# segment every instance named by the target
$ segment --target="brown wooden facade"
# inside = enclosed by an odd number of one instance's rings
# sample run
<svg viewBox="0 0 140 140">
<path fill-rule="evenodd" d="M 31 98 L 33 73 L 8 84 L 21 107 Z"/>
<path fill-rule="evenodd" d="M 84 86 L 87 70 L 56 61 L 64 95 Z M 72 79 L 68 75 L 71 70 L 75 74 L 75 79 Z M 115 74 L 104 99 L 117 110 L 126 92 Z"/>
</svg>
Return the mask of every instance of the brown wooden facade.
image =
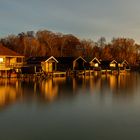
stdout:
<svg viewBox="0 0 140 140">
<path fill-rule="evenodd" d="M 21 55 L 7 48 L 0 44 L 0 77 L 3 76 L 7 76 L 7 74 L 12 72 L 14 70 L 15 72 L 19 72 L 20 68 L 23 66 L 24 60 L 24 56 Z"/>
<path fill-rule="evenodd" d="M 53 72 L 57 70 L 57 65 L 58 61 L 52 56 L 50 57 L 46 60 L 42 62 L 41 63 L 42 70 L 45 72 Z"/>
</svg>

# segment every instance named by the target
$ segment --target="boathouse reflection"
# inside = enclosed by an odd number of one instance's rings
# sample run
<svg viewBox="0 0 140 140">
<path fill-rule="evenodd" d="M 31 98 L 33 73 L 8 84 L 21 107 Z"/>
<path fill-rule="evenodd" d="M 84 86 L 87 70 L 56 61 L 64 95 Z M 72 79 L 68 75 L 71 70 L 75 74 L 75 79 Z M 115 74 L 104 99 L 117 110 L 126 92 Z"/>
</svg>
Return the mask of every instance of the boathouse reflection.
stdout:
<svg viewBox="0 0 140 140">
<path fill-rule="evenodd" d="M 133 75 L 135 74 L 132 74 L 128 75 L 99 75 L 91 77 L 67 78 L 66 77 L 49 79 L 42 81 L 30 81 L 26 80 L 8 79 L 0 79 L 0 106 L 1 108 L 16 102 L 18 101 L 32 103 L 30 102 L 34 101 L 39 104 L 42 103 L 47 103 L 58 100 L 65 99 L 65 98 L 69 99 L 73 98 L 77 95 L 82 93 L 87 94 L 91 93 L 92 94 L 99 94 L 103 99 L 105 96 L 105 94 L 111 94 L 112 98 L 116 99 L 116 97 L 132 97 L 134 92 L 139 85 L 140 81 L 140 80 L 135 78 L 138 77 Z"/>
<path fill-rule="evenodd" d="M 18 99 L 20 99 L 22 93 L 21 90 L 20 84 L 17 80 L 13 80 L 5 79 L 7 80 L 0 79 L 0 107 L 4 107 L 5 106 L 13 103 Z"/>
</svg>

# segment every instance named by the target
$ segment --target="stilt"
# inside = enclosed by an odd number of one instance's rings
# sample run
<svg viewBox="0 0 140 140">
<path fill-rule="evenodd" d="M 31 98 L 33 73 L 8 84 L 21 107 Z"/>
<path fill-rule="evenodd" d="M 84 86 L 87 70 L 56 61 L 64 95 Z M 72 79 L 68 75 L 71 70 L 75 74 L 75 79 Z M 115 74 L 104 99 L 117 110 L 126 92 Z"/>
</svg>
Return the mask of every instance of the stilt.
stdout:
<svg viewBox="0 0 140 140">
<path fill-rule="evenodd" d="M 5 70 L 5 77 L 7 78 L 8 77 L 7 72 L 7 70 Z"/>
</svg>

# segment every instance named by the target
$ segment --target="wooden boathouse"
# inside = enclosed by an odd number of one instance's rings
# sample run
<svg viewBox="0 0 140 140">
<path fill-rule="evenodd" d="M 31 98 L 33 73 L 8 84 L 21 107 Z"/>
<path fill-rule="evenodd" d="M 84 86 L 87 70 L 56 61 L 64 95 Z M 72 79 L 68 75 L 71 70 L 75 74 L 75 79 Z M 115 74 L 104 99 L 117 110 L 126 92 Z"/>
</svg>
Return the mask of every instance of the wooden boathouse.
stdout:
<svg viewBox="0 0 140 140">
<path fill-rule="evenodd" d="M 24 56 L 17 53 L 5 47 L 1 44 L 0 45 L 0 77 L 15 77 L 16 75 L 16 73 L 20 72 L 22 65 L 23 67 L 24 60 Z"/>
</svg>

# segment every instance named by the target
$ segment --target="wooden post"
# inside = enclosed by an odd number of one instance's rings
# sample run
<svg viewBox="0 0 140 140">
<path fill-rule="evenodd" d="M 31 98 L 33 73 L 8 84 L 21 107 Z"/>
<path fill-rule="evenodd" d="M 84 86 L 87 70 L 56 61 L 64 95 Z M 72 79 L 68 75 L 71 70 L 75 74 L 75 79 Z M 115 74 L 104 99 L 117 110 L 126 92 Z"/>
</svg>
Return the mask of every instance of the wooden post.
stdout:
<svg viewBox="0 0 140 140">
<path fill-rule="evenodd" d="M 34 69 L 36 75 L 36 66 L 34 66 Z"/>
<path fill-rule="evenodd" d="M 118 75 L 120 72 L 120 67 L 118 67 Z"/>
<path fill-rule="evenodd" d="M 6 78 L 8 78 L 7 70 L 5 70 Z"/>
<path fill-rule="evenodd" d="M 57 63 L 55 61 L 55 72 L 57 69 Z"/>
<path fill-rule="evenodd" d="M 84 76 L 86 76 L 86 71 L 84 67 Z"/>
</svg>

